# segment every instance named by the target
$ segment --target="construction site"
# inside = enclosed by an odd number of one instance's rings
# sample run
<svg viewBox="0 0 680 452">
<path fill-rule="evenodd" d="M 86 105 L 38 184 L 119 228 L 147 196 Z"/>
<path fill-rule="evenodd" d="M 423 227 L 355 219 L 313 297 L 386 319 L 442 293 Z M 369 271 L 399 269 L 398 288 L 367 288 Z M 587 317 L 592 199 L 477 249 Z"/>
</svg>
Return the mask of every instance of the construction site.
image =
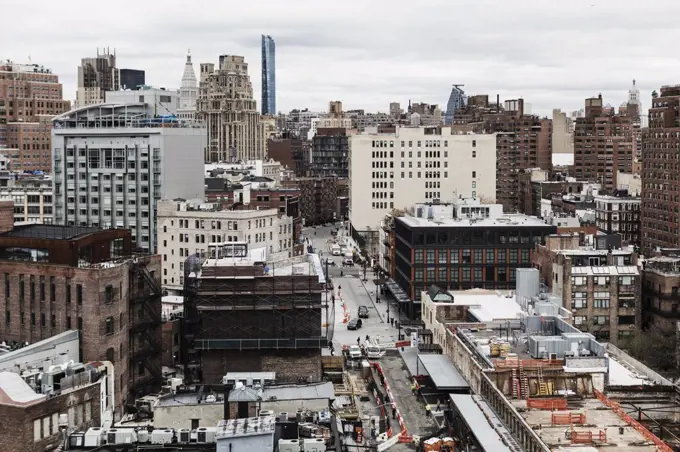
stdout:
<svg viewBox="0 0 680 452">
<path fill-rule="evenodd" d="M 275 265 L 259 259 L 246 243 L 233 242 L 209 246 L 209 259 L 189 258 L 185 265 L 185 285 L 182 353 L 185 377 L 191 382 L 217 383 L 226 372 L 276 372 L 280 381 L 296 382 L 319 381 L 321 377 L 321 351 L 332 337 L 334 321 L 323 317 L 328 315 L 323 306 L 327 301 L 325 277 L 318 256 L 313 254 L 295 257 Z"/>
</svg>

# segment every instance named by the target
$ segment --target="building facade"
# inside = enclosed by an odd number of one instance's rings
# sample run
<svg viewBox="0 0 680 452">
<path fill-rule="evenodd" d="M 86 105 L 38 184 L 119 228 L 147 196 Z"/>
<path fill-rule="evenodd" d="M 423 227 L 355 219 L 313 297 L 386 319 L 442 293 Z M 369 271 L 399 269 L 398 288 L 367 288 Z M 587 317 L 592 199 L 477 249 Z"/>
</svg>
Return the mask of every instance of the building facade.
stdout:
<svg viewBox="0 0 680 452">
<path fill-rule="evenodd" d="M 641 276 L 637 266 L 637 256 L 633 250 L 621 249 L 621 236 L 594 236 L 592 244 L 584 245 L 579 234 L 561 234 L 547 237 L 544 245 L 537 246 L 533 258 L 534 267 L 538 268 L 542 281 L 551 293 L 561 296 L 565 308 L 570 309 L 573 315 L 574 326 L 599 338 L 616 344 L 630 336 L 637 329 L 641 327 L 642 315 L 640 292 Z"/>
<path fill-rule="evenodd" d="M 585 100 L 585 116 L 576 120 L 574 134 L 574 163 L 573 174 L 577 179 L 590 182 L 600 183 L 605 193 L 612 194 L 617 188 L 617 171 L 631 173 L 634 155 L 633 123 L 630 116 L 626 114 L 615 114 L 613 109 L 607 109 L 603 107 L 603 100 L 601 96 Z"/>
<path fill-rule="evenodd" d="M 464 85 L 454 84 L 448 99 L 446 112 L 444 121 L 445 125 L 452 125 L 454 116 L 456 111 L 466 106 L 467 97 L 462 87 Z"/>
<path fill-rule="evenodd" d="M 449 204 L 416 204 L 412 214 L 394 218 L 395 274 L 391 276 L 412 301 L 419 302 L 421 292 L 434 284 L 443 289 L 452 290 L 464 290 L 474 288 L 505 290 L 515 289 L 516 281 L 515 269 L 531 267 L 532 247 L 543 242 L 544 237 L 556 231 L 555 227 L 546 224 L 536 218 L 520 214 L 504 215 L 501 204 L 481 204 L 478 199 L 461 199 Z"/>
<path fill-rule="evenodd" d="M 51 171 L 50 141 L 51 137 L 51 118 L 70 110 L 70 102 L 63 99 L 62 86 L 57 75 L 52 74 L 50 70 L 36 64 L 23 65 L 8 62 L 0 64 L 0 154 L 11 159 L 13 170 Z"/>
<path fill-rule="evenodd" d="M 155 88 L 148 86 L 142 86 L 136 90 L 124 90 L 106 92 L 104 96 L 107 104 L 145 104 L 148 110 L 148 114 L 155 118 L 161 118 L 165 117 L 167 121 L 172 121 L 172 117 L 178 115 L 178 109 L 180 101 L 180 95 L 175 91 L 167 90 L 164 88 Z"/>
<path fill-rule="evenodd" d="M 617 191 L 615 196 L 595 196 L 596 214 L 596 225 L 598 230 L 608 234 L 620 234 L 624 244 L 640 246 L 640 218 L 641 198 L 638 196 L 628 196 L 628 192 L 624 190 Z"/>
<path fill-rule="evenodd" d="M 308 167 L 308 176 L 315 177 L 336 177 L 347 178 L 349 174 L 349 135 L 347 129 L 339 128 L 332 129 L 320 128 L 312 140 L 312 147 L 311 158 Z"/>
<path fill-rule="evenodd" d="M 120 89 L 125 90 L 137 90 L 142 86 L 146 85 L 145 76 L 145 70 L 129 69 L 120 69 Z"/>
<path fill-rule="evenodd" d="M 657 327 L 665 331 L 674 331 L 680 315 L 680 249 L 662 249 L 661 254 L 645 260 L 642 271 L 642 287 L 643 325 Z"/>
<path fill-rule="evenodd" d="M 649 110 L 649 128 L 643 129 L 642 148 L 642 174 L 643 194 L 641 210 L 642 218 L 642 254 L 650 257 L 656 248 L 680 248 L 680 201 L 675 194 L 680 190 L 680 182 L 675 175 L 679 168 L 676 158 L 676 146 L 680 136 L 680 119 L 675 113 L 680 107 L 680 85 L 661 87 L 659 96 L 652 98 L 652 106 Z"/>
<path fill-rule="evenodd" d="M 111 361 L 116 367 L 116 415 L 120 416 L 126 401 L 132 404 L 135 398 L 160 388 L 162 374 L 160 366 L 161 287 L 158 279 L 161 269 L 160 256 L 134 256 L 130 232 L 122 229 L 100 230 L 96 228 L 74 226 L 32 225 L 12 227 L 11 215 L 12 203 L 2 202 L 0 206 L 2 217 L 0 241 L 3 263 L 2 281 L 4 296 L 0 297 L 0 311 L 5 312 L 5 321 L 0 324 L 0 338 L 8 343 L 12 341 L 33 343 L 71 329 L 80 330 L 82 359 L 88 361 Z"/>
<path fill-rule="evenodd" d="M 198 94 L 198 84 L 191 59 L 190 50 L 187 54 L 185 65 L 181 81 L 179 105 L 178 111 L 177 113 L 179 118 L 183 120 L 194 120 L 196 117 L 196 105 Z"/>
<path fill-rule="evenodd" d="M 115 49 L 113 54 L 109 53 L 108 49 L 100 54 L 97 48 L 97 57 L 82 58 L 81 64 L 78 68 L 78 81 L 76 97 L 76 108 L 105 102 L 105 93 L 108 91 L 117 91 L 120 86 L 120 71 L 116 65 L 116 60 Z"/>
<path fill-rule="evenodd" d="M 8 200 L 14 202 L 14 223 L 29 223 L 52 224 L 54 216 L 53 179 L 44 175 L 38 175 L 18 173 L 6 171 L 0 171 L 0 200 Z"/>
<path fill-rule="evenodd" d="M 197 102 L 197 117 L 207 128 L 208 143 L 204 161 L 211 162 L 264 159 L 266 153 L 266 144 L 264 136 L 264 128 L 254 99 L 252 86 L 248 72 L 248 66 L 243 56 L 220 55 L 218 69 L 211 63 L 201 63 L 200 70 L 199 95 Z"/>
<path fill-rule="evenodd" d="M 276 52 L 274 39 L 268 35 L 261 35 L 261 47 L 262 93 L 262 115 L 274 115 L 277 113 L 276 106 L 276 75 L 275 56 Z"/>
<path fill-rule="evenodd" d="M 321 349 L 327 346 L 327 331 L 322 326 L 322 296 L 325 292 L 325 280 L 319 257 L 314 254 L 300 256 L 281 263 L 263 262 L 251 252 L 247 244 L 241 242 L 210 245 L 209 259 L 202 263 L 192 260 L 185 262 L 185 271 L 188 278 L 184 303 L 184 318 L 188 321 L 182 356 L 186 356 L 184 374 L 189 383 L 201 381 L 210 382 L 220 381 L 227 372 L 276 372 L 277 382 L 319 381 L 321 377 Z"/>
<path fill-rule="evenodd" d="M 278 262 L 293 257 L 294 244 L 294 218 L 282 214 L 276 209 L 238 210 L 222 210 L 219 204 L 205 204 L 178 199 L 161 201 L 158 205 L 158 223 L 159 253 L 163 259 L 163 287 L 173 291 L 182 291 L 184 284 L 184 262 L 191 254 L 206 260 L 209 245 L 236 242 L 247 243 L 251 250 L 257 250 L 267 262 Z"/>
<path fill-rule="evenodd" d="M 156 205 L 159 200 L 181 197 L 192 199 L 201 198 L 204 192 L 204 175 L 203 153 L 206 143 L 205 130 L 191 123 L 167 122 L 154 118 L 152 105 L 137 104 L 101 104 L 75 110 L 55 118 L 52 143 L 53 147 L 55 224 L 71 226 L 117 227 L 130 229 L 138 248 L 154 251 L 157 245 L 156 232 Z"/>
<path fill-rule="evenodd" d="M 340 218 L 337 211 L 338 203 L 338 197 L 340 193 L 339 187 L 341 179 L 334 177 L 302 177 L 281 183 L 285 187 L 299 190 L 300 196 L 300 214 L 305 225 L 318 225 L 336 221 Z"/>
<path fill-rule="evenodd" d="M 381 134 L 359 134 L 350 137 L 349 190 L 350 203 L 349 214 L 353 229 L 360 234 L 364 231 L 377 231 L 384 216 L 394 209 L 404 209 L 420 202 L 438 199 L 442 202 L 452 201 L 460 196 L 494 200 L 496 193 L 496 136 L 492 134 L 453 134 L 450 129 L 437 127 L 427 128 L 414 128 L 398 127 L 395 133 Z"/>
</svg>

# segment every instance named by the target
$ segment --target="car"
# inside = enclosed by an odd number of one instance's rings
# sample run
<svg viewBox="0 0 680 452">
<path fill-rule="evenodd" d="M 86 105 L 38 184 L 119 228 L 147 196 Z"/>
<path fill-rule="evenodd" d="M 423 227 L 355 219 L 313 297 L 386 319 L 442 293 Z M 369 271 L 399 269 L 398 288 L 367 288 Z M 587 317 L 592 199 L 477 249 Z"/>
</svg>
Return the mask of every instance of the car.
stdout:
<svg viewBox="0 0 680 452">
<path fill-rule="evenodd" d="M 369 316 L 369 311 L 367 307 L 363 305 L 358 307 L 358 317 L 361 318 L 368 318 Z"/>
<path fill-rule="evenodd" d="M 362 321 L 359 317 L 354 319 L 350 320 L 347 325 L 347 329 L 350 330 L 357 330 L 361 328 L 362 326 Z"/>
<path fill-rule="evenodd" d="M 350 358 L 355 359 L 361 358 L 363 354 L 360 347 L 356 345 L 351 345 L 348 352 Z"/>
</svg>

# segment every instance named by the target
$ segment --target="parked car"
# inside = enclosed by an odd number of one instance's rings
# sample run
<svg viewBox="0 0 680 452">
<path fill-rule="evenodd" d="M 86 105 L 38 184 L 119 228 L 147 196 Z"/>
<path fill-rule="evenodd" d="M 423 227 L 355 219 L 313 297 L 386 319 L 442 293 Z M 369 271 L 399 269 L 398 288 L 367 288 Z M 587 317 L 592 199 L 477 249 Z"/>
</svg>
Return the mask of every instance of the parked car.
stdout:
<svg viewBox="0 0 680 452">
<path fill-rule="evenodd" d="M 353 267 L 354 265 L 354 261 L 350 258 L 344 258 L 342 263 L 343 267 Z"/>
<path fill-rule="evenodd" d="M 359 317 L 354 319 L 350 320 L 347 325 L 347 329 L 350 330 L 357 330 L 361 328 L 362 326 L 362 321 Z"/>
<path fill-rule="evenodd" d="M 367 307 L 363 305 L 358 307 L 358 317 L 361 318 L 369 318 L 369 311 Z"/>
<path fill-rule="evenodd" d="M 349 351 L 348 353 L 350 358 L 355 359 L 361 358 L 363 354 L 360 347 L 356 345 L 352 345 L 351 347 L 350 345 Z"/>
</svg>

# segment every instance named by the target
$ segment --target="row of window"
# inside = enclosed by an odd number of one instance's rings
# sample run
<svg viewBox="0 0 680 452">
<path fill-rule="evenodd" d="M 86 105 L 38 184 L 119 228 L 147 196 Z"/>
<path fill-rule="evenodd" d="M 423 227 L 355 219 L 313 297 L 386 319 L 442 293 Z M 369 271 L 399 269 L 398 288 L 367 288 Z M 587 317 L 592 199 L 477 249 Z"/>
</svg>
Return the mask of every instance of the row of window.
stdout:
<svg viewBox="0 0 680 452">
<path fill-rule="evenodd" d="M 443 147 L 448 147 L 448 140 L 425 140 L 423 141 L 420 140 L 416 141 L 416 147 L 422 147 L 424 142 L 424 147 L 429 148 L 436 147 L 434 148 Z M 394 148 L 395 140 L 386 141 L 388 140 L 372 140 L 372 148 Z M 410 140 L 408 142 L 408 147 L 412 149 L 414 141 Z M 402 148 L 406 147 L 406 141 L 402 140 L 400 143 Z M 472 147 L 476 147 L 476 140 L 471 140 Z"/>
<path fill-rule="evenodd" d="M 38 281 L 38 289 L 37 293 L 41 302 L 46 301 L 46 294 L 47 288 L 45 276 L 39 276 Z M 28 276 L 28 289 L 30 301 L 35 301 L 36 297 L 36 278 L 33 274 Z M 25 301 L 26 291 L 26 279 L 24 274 L 19 274 L 19 301 Z M 56 301 L 56 278 L 53 276 L 49 276 L 49 294 L 51 303 Z M 8 302 L 9 300 L 12 287 L 10 274 L 5 272 L 4 277 L 5 298 Z M 71 278 L 66 278 L 65 286 L 66 292 L 66 303 L 71 303 Z M 82 305 L 83 299 L 83 289 L 81 284 L 76 284 L 76 300 L 79 305 Z"/>
<path fill-rule="evenodd" d="M 28 318 L 30 326 L 38 326 L 38 318 L 37 313 L 31 311 L 29 319 Z M 12 311 L 6 310 L 5 313 L 5 324 L 9 327 L 12 323 Z M 47 327 L 47 318 L 46 313 L 40 313 L 40 319 L 39 323 L 41 327 Z M 27 320 L 25 311 L 21 311 L 19 314 L 19 320 L 21 326 L 26 325 Z M 57 328 L 57 319 L 55 314 L 52 314 L 50 320 L 50 328 Z M 73 327 L 71 316 L 66 316 L 65 326 L 67 330 Z M 82 318 L 77 316 L 76 323 L 76 327 L 78 330 L 82 330 L 83 326 Z"/>
<path fill-rule="evenodd" d="M 610 286 L 611 276 L 572 276 L 571 281 L 573 286 L 583 286 L 588 285 L 589 279 L 594 286 Z M 635 284 L 635 276 L 618 276 L 618 286 L 630 286 Z"/>
<path fill-rule="evenodd" d="M 577 315 L 579 316 L 574 316 L 574 325 L 577 326 L 590 325 L 588 324 L 597 325 L 608 325 L 610 322 L 610 316 L 604 316 L 600 315 L 592 317 L 590 322 L 588 316 Z M 617 325 L 635 325 L 635 316 L 617 316 Z"/>
<path fill-rule="evenodd" d="M 465 281 L 463 282 L 473 281 L 477 282 L 488 281 L 500 281 L 504 282 L 508 280 L 512 282 L 516 280 L 516 273 L 513 268 L 490 266 L 484 267 L 462 267 L 458 268 L 454 267 L 431 267 L 423 269 L 415 269 L 414 274 L 414 282 L 441 283 Z"/>
<path fill-rule="evenodd" d="M 490 263 L 504 263 L 508 262 L 506 257 L 509 257 L 509 263 L 530 263 L 531 253 L 529 249 L 512 249 L 508 250 L 502 249 L 476 249 L 472 250 L 468 249 L 457 249 L 441 249 L 437 250 L 433 249 L 428 250 L 418 249 L 414 250 L 414 264 L 463 264 L 467 265 L 476 264 L 476 265 Z"/>
<path fill-rule="evenodd" d="M 34 433 L 34 442 L 60 434 L 59 418 L 60 413 L 52 413 L 52 414 L 33 421 Z M 84 423 L 91 422 L 93 405 L 91 399 L 83 403 L 69 407 L 66 413 L 61 413 L 67 415 L 68 421 L 68 427 L 72 428 L 77 427 Z"/>
</svg>

